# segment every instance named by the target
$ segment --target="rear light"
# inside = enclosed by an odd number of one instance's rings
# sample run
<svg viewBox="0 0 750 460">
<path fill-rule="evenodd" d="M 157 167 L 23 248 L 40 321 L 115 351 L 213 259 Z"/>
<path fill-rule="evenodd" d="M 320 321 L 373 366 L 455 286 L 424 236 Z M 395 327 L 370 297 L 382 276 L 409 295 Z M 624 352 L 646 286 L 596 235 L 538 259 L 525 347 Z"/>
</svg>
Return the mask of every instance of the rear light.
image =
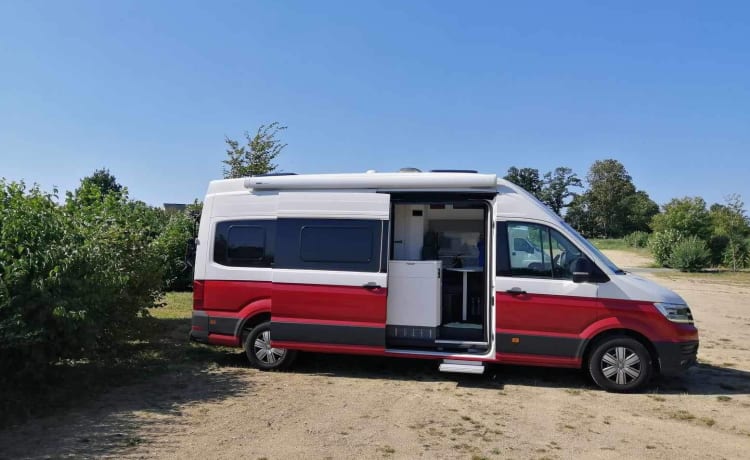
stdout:
<svg viewBox="0 0 750 460">
<path fill-rule="evenodd" d="M 201 281 L 194 281 L 193 286 L 193 310 L 202 310 L 204 306 L 204 283 Z"/>
</svg>

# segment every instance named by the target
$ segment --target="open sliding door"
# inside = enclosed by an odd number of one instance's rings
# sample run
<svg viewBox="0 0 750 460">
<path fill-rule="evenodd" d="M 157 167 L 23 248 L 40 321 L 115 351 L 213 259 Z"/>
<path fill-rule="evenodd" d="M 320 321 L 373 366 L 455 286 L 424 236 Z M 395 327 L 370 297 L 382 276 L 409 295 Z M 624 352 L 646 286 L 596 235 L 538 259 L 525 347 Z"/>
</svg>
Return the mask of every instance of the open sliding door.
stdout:
<svg viewBox="0 0 750 460">
<path fill-rule="evenodd" d="M 385 336 L 390 199 L 389 195 L 372 192 L 289 191 L 279 193 L 276 252 L 273 276 L 271 338 L 275 347 L 313 351 L 376 353 L 385 350 Z"/>
</svg>

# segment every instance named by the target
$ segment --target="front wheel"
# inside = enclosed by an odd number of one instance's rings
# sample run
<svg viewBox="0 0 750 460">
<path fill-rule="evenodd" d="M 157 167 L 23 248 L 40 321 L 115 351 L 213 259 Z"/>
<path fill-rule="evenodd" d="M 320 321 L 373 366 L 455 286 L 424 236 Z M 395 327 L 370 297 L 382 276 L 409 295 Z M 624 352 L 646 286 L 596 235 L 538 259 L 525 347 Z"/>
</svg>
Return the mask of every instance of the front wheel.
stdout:
<svg viewBox="0 0 750 460">
<path fill-rule="evenodd" d="M 282 348 L 276 348 L 271 346 L 270 322 L 264 322 L 253 328 L 245 340 L 244 346 L 245 352 L 250 362 L 253 366 L 263 370 L 276 370 L 285 368 L 292 364 L 296 356 L 296 351 Z"/>
<path fill-rule="evenodd" d="M 646 385 L 650 379 L 653 371 L 653 365 L 651 355 L 642 343 L 630 337 L 614 337 L 597 344 L 590 356 L 588 364 L 589 372 L 595 383 L 607 391 L 620 392 L 627 392 L 639 389 Z"/>
</svg>

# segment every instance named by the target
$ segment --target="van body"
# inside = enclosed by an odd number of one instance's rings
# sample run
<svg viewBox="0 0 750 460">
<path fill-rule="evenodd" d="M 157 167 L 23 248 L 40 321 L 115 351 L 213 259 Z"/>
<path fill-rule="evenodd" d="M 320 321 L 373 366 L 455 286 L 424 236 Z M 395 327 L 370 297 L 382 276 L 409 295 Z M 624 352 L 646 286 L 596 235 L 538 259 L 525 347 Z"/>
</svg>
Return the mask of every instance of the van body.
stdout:
<svg viewBox="0 0 750 460">
<path fill-rule="evenodd" d="M 265 370 L 288 366 L 298 351 L 375 355 L 441 360 L 443 371 L 482 373 L 485 363 L 581 368 L 587 371 L 598 385 L 613 392 L 640 389 L 655 374 L 674 375 L 695 363 L 699 340 L 690 310 L 681 296 L 650 281 L 621 270 L 552 211 L 523 189 L 494 175 L 463 172 L 353 173 L 349 174 L 285 175 L 211 181 L 206 195 L 197 239 L 191 339 L 203 343 L 244 348 L 252 364 Z"/>
</svg>

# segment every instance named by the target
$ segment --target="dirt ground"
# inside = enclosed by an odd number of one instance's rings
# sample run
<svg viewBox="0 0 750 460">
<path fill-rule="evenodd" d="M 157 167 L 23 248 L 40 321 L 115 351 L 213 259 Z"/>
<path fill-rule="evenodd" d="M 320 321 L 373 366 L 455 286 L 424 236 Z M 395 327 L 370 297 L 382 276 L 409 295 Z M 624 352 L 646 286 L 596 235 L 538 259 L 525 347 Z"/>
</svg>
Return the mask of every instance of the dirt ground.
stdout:
<svg viewBox="0 0 750 460">
<path fill-rule="evenodd" d="M 596 388 L 578 371 L 500 366 L 489 368 L 483 377 L 438 373 L 437 362 L 329 355 L 304 355 L 288 373 L 263 373 L 247 367 L 241 354 L 228 351 L 222 359 L 200 368 L 167 372 L 142 384 L 118 387 L 80 408 L 41 419 L 0 432 L 0 458 L 114 457 L 119 458 L 342 458 L 690 458 L 747 458 L 750 450 L 750 313 L 748 284 L 727 283 L 659 274 L 657 281 L 679 292 L 692 306 L 702 337 L 699 366 L 680 378 L 658 381 L 643 394 L 610 394 Z M 643 264 L 613 252 L 609 255 L 624 266 Z"/>
</svg>

